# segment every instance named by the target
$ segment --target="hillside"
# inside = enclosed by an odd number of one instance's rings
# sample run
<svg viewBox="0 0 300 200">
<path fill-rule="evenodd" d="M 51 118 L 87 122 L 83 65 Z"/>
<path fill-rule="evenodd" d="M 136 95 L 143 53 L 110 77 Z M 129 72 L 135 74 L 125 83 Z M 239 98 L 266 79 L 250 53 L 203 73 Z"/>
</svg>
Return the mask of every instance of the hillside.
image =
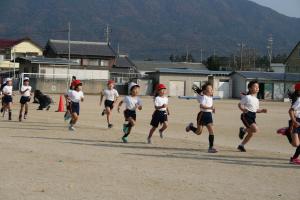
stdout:
<svg viewBox="0 0 300 200">
<path fill-rule="evenodd" d="M 204 48 L 205 56 L 212 54 L 215 48 L 218 55 L 225 55 L 237 50 L 237 43 L 244 42 L 250 47 L 259 49 L 261 53 L 266 53 L 267 36 L 272 32 L 274 39 L 274 53 L 288 53 L 299 39 L 300 25 L 300 19 L 287 17 L 267 8 L 246 0 L 42 0 L 38 1 L 32 0 L 12 0 L 0 2 L 0 38 L 6 37 L 15 38 L 29 36 L 44 45 L 48 38 L 67 39 L 67 34 L 59 31 L 66 29 L 69 20 L 72 25 L 72 40 L 104 40 L 104 31 L 106 24 L 110 24 L 112 28 L 112 43 L 115 47 L 119 43 L 122 51 L 128 52 L 132 57 L 140 59 L 148 58 L 167 59 L 171 53 L 180 54 L 184 52 L 187 46 L 197 60 L 200 56 L 200 49 Z"/>
</svg>

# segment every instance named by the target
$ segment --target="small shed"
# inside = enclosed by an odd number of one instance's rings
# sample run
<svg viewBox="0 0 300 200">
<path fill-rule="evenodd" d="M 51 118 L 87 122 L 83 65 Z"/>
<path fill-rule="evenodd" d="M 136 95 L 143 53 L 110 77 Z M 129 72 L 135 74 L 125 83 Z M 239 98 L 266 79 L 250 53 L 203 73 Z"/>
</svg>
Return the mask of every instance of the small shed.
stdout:
<svg viewBox="0 0 300 200">
<path fill-rule="evenodd" d="M 167 92 L 169 96 L 193 96 L 195 95 L 192 89 L 192 85 L 196 85 L 200 87 L 205 83 L 209 82 L 213 84 L 214 91 L 214 95 L 223 98 L 231 98 L 231 81 L 229 76 L 231 72 L 227 71 L 218 71 L 202 70 L 198 70 L 186 68 L 160 68 L 153 72 L 148 72 L 149 78 L 153 80 L 153 84 L 161 83 L 166 84 L 168 88 Z"/>
<path fill-rule="evenodd" d="M 244 92 L 247 91 L 247 87 L 248 83 L 252 80 L 258 80 L 260 85 L 260 91 L 257 97 L 261 99 L 272 100 L 282 100 L 284 97 L 288 89 L 292 91 L 292 88 L 295 83 L 300 81 L 300 74 L 294 73 L 285 73 L 269 72 L 247 71 L 236 71 L 231 74 L 232 84 L 232 90 L 233 98 L 240 98 L 240 92 Z"/>
</svg>

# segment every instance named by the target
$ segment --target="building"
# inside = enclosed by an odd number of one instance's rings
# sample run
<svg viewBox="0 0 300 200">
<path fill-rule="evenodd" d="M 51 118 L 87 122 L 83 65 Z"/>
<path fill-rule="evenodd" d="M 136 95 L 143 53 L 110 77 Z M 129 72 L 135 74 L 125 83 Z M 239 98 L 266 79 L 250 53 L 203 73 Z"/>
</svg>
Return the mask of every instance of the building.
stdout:
<svg viewBox="0 0 300 200">
<path fill-rule="evenodd" d="M 153 80 L 153 84 L 155 85 L 159 83 L 165 84 L 168 88 L 167 92 L 169 96 L 195 96 L 193 89 L 192 91 L 192 86 L 195 85 L 201 87 L 204 83 L 209 82 L 213 84 L 214 92 L 214 96 L 218 96 L 221 98 L 231 98 L 231 86 L 230 73 L 232 72 L 222 71 L 196 70 L 197 69 L 166 68 L 160 68 L 152 72 L 147 72 L 149 78 Z"/>
<path fill-rule="evenodd" d="M 34 42 L 29 38 L 24 38 L 16 40 L 0 39 L 0 71 L 7 71 L 15 69 L 16 71 L 19 67 L 19 63 L 15 62 L 15 58 L 19 57 L 34 56 L 41 56 L 43 53 L 42 49 L 39 45 Z"/>
<path fill-rule="evenodd" d="M 285 72 L 286 65 L 282 63 L 271 63 L 271 68 L 272 72 L 283 73 Z"/>
<path fill-rule="evenodd" d="M 84 84 L 84 89 L 85 93 L 94 94 L 98 94 L 104 87 L 106 83 L 109 78 L 109 69 L 103 69 L 99 70 L 97 67 L 93 68 L 91 67 L 87 69 L 76 62 L 72 61 L 69 63 L 69 60 L 64 58 L 48 58 L 41 56 L 35 56 L 31 57 L 21 57 L 16 59 L 20 64 L 19 72 L 20 74 L 20 82 L 21 84 L 24 77 L 29 77 L 34 90 L 37 89 L 47 93 L 58 93 L 63 94 L 69 86 L 72 76 L 76 76 L 76 78 L 82 80 Z M 69 68 L 69 64 L 71 66 L 69 70 Z"/>
<path fill-rule="evenodd" d="M 180 62 L 176 62 L 158 61 L 134 61 L 138 71 L 143 75 L 144 75 L 148 72 L 153 72 L 157 70 L 155 69 L 167 68 L 180 69 L 184 69 L 184 68 L 188 69 L 201 70 L 207 70 L 207 68 L 204 64 L 200 63 L 194 63 Z"/>
<path fill-rule="evenodd" d="M 110 75 L 111 79 L 116 80 L 114 81 L 118 84 L 123 84 L 128 82 L 134 79 L 141 77 L 141 75 L 137 69 L 136 65 L 135 65 L 127 55 L 120 55 L 118 56 L 117 56 L 116 60 L 112 68 L 110 68 Z"/>
<path fill-rule="evenodd" d="M 258 95 L 258 99 L 275 100 L 282 100 L 287 90 L 293 90 L 293 86 L 295 83 L 300 81 L 300 73 L 287 73 L 265 72 L 243 71 L 238 71 L 231 74 L 232 84 L 232 98 L 240 98 L 240 93 L 248 91 L 247 87 L 248 83 L 252 80 L 258 80 L 260 85 L 260 91 Z"/>
<path fill-rule="evenodd" d="M 286 61 L 286 72 L 289 73 L 300 73 L 300 40 L 298 43 L 291 52 L 288 57 Z"/>
<path fill-rule="evenodd" d="M 77 65 L 85 67 L 88 69 L 97 67 L 99 69 L 107 69 L 111 68 L 115 63 L 117 54 L 109 44 L 104 42 L 98 42 L 76 41 L 70 41 L 70 57 L 73 62 L 77 63 Z M 55 40 L 51 39 L 47 42 L 44 53 L 44 56 L 50 58 L 69 58 L 69 44 L 67 40 Z"/>
</svg>

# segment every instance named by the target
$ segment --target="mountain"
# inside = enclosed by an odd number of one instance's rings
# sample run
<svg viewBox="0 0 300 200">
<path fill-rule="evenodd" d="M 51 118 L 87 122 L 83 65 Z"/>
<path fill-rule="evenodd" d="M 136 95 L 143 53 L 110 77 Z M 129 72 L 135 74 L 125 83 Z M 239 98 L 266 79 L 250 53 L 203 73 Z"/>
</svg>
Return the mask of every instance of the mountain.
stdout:
<svg viewBox="0 0 300 200">
<path fill-rule="evenodd" d="M 67 39 L 67 33 L 62 31 L 67 29 L 67 23 L 71 21 L 71 40 L 105 41 L 104 30 L 108 23 L 112 30 L 111 34 L 112 44 L 115 48 L 119 42 L 121 51 L 129 53 L 131 57 L 139 59 L 151 58 L 158 59 L 167 59 L 171 53 L 182 54 L 188 49 L 196 59 L 199 59 L 201 48 L 204 49 L 204 56 L 210 56 L 214 51 L 219 55 L 228 55 L 238 50 L 237 43 L 246 43 L 248 47 L 257 48 L 260 54 L 266 54 L 267 37 L 272 33 L 274 40 L 274 53 L 288 53 L 300 38 L 300 19 L 285 16 L 267 8 L 246 0 L 38 0 L 11 0 L 7 1 L 0 1 L 0 38 L 17 38 L 27 36 L 31 37 L 43 45 L 49 38 L 58 39 Z"/>
</svg>

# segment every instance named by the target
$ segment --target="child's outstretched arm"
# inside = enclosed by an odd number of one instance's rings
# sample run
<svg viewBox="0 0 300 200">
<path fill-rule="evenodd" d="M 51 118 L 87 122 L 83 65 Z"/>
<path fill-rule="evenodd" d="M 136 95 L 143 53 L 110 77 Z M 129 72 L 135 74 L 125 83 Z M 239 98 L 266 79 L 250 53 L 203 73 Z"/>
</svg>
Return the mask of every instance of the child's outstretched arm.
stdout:
<svg viewBox="0 0 300 200">
<path fill-rule="evenodd" d="M 117 109 L 120 114 L 120 108 L 122 105 L 124 100 L 121 100 L 118 105 L 118 109 Z"/>
<path fill-rule="evenodd" d="M 104 95 L 102 91 L 100 94 L 100 103 L 99 103 L 101 107 L 103 99 Z"/>
<path fill-rule="evenodd" d="M 257 113 L 267 113 L 267 109 L 259 109 L 258 108 Z"/>
<path fill-rule="evenodd" d="M 247 111 L 244 106 L 240 103 L 238 105 L 239 109 L 243 112 L 247 112 Z"/>
</svg>

